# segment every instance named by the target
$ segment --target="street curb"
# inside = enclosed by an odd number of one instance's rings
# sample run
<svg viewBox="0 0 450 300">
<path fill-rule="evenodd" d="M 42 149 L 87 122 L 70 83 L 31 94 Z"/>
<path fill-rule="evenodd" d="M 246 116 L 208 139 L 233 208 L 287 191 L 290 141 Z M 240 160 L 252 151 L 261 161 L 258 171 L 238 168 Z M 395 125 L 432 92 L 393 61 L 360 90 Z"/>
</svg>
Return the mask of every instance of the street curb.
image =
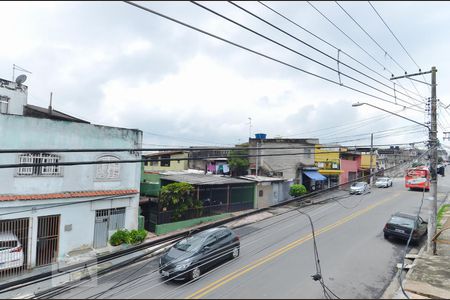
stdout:
<svg viewBox="0 0 450 300">
<path fill-rule="evenodd" d="M 387 298 L 387 296 L 391 296 L 391 297 L 398 293 L 400 290 L 401 292 L 401 287 L 399 286 L 394 293 L 390 292 L 388 295 L 387 291 L 391 288 L 389 287 L 394 284 L 395 280 L 396 282 L 398 277 L 398 272 L 400 272 L 403 270 L 398 270 L 393 278 L 391 282 L 384 291 L 380 299 L 390 299 L 392 298 Z M 421 258 L 422 255 L 426 248 L 426 244 L 425 244 L 419 249 L 418 256 L 414 261 L 410 270 L 407 272 L 403 281 L 403 285 L 407 281 L 413 272 L 414 272 L 416 264 L 416 260 Z M 447 203 L 450 192 L 447 192 L 443 201 L 442 202 L 441 207 Z M 410 293 L 412 292 L 407 291 Z"/>
</svg>

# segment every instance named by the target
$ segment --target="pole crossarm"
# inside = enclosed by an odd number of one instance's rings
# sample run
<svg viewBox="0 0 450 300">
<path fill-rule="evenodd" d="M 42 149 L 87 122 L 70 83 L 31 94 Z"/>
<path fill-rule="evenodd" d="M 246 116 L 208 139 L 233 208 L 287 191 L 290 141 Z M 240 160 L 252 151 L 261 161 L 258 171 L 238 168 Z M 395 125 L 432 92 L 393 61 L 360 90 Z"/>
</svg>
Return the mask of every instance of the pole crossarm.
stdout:
<svg viewBox="0 0 450 300">
<path fill-rule="evenodd" d="M 401 76 L 391 77 L 390 80 L 394 80 L 398 79 L 407 78 L 414 76 L 422 75 L 431 73 L 433 72 L 431 69 L 430 71 L 420 72 L 419 73 L 407 74 Z"/>
</svg>

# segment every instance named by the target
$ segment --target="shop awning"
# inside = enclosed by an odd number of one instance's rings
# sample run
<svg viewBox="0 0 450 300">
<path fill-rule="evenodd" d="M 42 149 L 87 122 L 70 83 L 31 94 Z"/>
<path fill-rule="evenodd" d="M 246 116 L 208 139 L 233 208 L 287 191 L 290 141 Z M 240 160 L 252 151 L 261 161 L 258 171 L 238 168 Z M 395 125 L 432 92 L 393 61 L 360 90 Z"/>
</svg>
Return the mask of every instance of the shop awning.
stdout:
<svg viewBox="0 0 450 300">
<path fill-rule="evenodd" d="M 338 170 L 324 169 L 320 169 L 317 171 L 321 174 L 326 175 L 339 175 L 345 172 L 342 170 Z"/>
<path fill-rule="evenodd" d="M 327 180 L 327 178 L 319 173 L 320 172 L 314 171 L 303 171 L 303 173 L 311 179 L 316 181 L 320 181 Z"/>
</svg>

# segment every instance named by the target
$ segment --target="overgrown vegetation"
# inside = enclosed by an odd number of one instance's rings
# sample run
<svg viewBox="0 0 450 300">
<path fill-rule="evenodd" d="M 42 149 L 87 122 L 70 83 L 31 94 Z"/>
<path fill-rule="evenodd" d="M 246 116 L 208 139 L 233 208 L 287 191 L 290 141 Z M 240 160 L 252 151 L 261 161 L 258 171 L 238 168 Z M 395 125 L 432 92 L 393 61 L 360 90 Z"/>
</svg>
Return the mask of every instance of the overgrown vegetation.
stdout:
<svg viewBox="0 0 450 300">
<path fill-rule="evenodd" d="M 244 157 L 250 154 L 249 153 L 248 150 L 244 150 L 238 149 L 240 150 L 232 150 L 229 152 L 228 159 L 228 164 L 231 172 L 231 176 L 240 176 L 247 175 L 249 166 L 249 161 L 248 157 Z"/>
<path fill-rule="evenodd" d="M 198 217 L 202 215 L 202 211 L 201 208 L 203 207 L 202 202 L 198 200 L 193 198 L 194 188 L 191 184 L 182 182 L 176 182 L 164 186 L 161 188 L 160 199 L 160 205 L 163 210 L 172 212 L 172 221 L 176 221 L 181 220 L 188 210 L 193 210 L 192 217 Z"/>
<path fill-rule="evenodd" d="M 447 205 L 443 205 L 439 210 L 437 216 L 437 228 L 440 229 L 442 228 L 443 224 L 441 223 L 442 219 L 442 218 L 444 214 L 447 210 L 450 210 L 450 204 L 445 204 Z"/>
<path fill-rule="evenodd" d="M 307 190 L 305 186 L 301 184 L 293 184 L 290 188 L 289 194 L 294 197 L 298 197 L 307 193 Z"/>
<path fill-rule="evenodd" d="M 133 245 L 141 242 L 145 239 L 147 235 L 147 231 L 143 229 L 137 230 L 133 230 L 129 231 L 126 229 L 122 230 L 118 230 L 111 236 L 110 240 L 110 244 L 113 246 L 117 246 L 124 243 L 127 244 Z"/>
</svg>

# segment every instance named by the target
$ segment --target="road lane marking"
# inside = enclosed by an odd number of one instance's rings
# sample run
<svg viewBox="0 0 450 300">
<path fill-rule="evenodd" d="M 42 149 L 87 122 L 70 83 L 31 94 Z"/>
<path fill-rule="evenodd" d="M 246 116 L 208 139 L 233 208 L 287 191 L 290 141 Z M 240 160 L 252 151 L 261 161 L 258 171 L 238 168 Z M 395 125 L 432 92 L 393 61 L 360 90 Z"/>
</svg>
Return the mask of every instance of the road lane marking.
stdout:
<svg viewBox="0 0 450 300">
<path fill-rule="evenodd" d="M 186 299 L 198 299 L 208 294 L 214 290 L 238 277 L 243 275 L 259 266 L 276 258 L 277 257 L 307 241 L 312 239 L 312 233 L 305 236 L 280 248 L 269 254 L 225 276 L 211 283 L 188 296 Z M 346 223 L 367 212 L 399 196 L 402 193 L 396 193 L 395 195 L 380 202 L 373 204 L 342 219 L 334 223 L 315 231 L 315 236 L 317 236 L 328 231 Z"/>
</svg>

